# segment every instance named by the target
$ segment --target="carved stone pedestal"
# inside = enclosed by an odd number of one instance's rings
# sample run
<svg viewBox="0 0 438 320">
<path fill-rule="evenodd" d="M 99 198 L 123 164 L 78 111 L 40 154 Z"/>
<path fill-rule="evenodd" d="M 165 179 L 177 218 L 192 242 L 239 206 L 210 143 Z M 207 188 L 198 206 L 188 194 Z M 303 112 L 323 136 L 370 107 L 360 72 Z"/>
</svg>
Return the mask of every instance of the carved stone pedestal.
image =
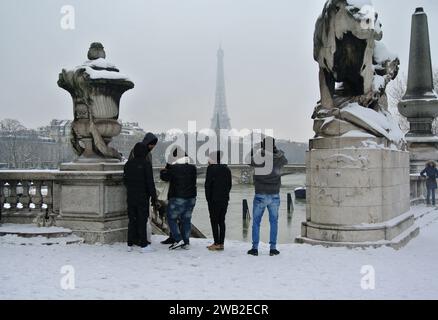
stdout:
<svg viewBox="0 0 438 320">
<path fill-rule="evenodd" d="M 86 243 L 105 243 L 124 242 L 127 238 L 127 229 L 128 221 L 126 199 L 126 192 L 123 182 L 123 164 L 106 164 L 102 163 L 89 165 L 81 164 L 65 164 L 61 166 L 61 171 L 58 175 L 57 181 L 60 187 L 60 215 L 58 219 L 58 225 L 72 230 L 74 234 L 84 238 Z"/>
<path fill-rule="evenodd" d="M 320 147 L 327 145 L 328 149 L 313 149 L 307 153 L 307 221 L 302 224 L 302 235 L 296 242 L 334 246 L 360 247 L 388 245 L 399 248 L 420 231 L 414 226 L 414 216 L 410 212 L 409 152 L 377 148 L 345 148 L 333 149 L 329 148 L 335 143 L 330 139 L 325 138 L 318 141 Z"/>
</svg>

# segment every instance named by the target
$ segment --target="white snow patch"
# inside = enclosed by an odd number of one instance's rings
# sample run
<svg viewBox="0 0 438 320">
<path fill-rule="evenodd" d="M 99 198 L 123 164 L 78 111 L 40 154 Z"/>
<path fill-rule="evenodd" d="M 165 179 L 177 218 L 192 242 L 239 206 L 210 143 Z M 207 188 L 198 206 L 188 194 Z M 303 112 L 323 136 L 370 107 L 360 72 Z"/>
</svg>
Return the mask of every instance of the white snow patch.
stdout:
<svg viewBox="0 0 438 320">
<path fill-rule="evenodd" d="M 373 82 L 373 91 L 379 91 L 385 88 L 386 83 L 385 81 L 385 77 L 378 75 L 374 75 Z"/>
<path fill-rule="evenodd" d="M 151 239 L 156 252 L 141 254 L 138 249 L 128 254 L 125 244 L 105 245 L 90 245 L 82 244 L 63 246 L 20 246 L 0 241 L 0 271 L 0 299 L 120 299 L 233 300 L 252 299 L 256 300 L 301 299 L 436 299 L 438 292 L 438 278 L 435 273 L 438 259 L 438 210 L 426 214 L 427 221 L 420 219 L 416 223 L 422 227 L 420 235 L 399 251 L 389 248 L 365 249 L 328 248 L 296 244 L 279 244 L 281 255 L 277 257 L 269 257 L 269 244 L 261 244 L 259 257 L 248 256 L 246 252 L 251 246 L 251 242 L 226 241 L 224 252 L 210 252 L 204 247 L 211 243 L 212 239 L 192 239 L 191 250 L 170 251 L 158 242 L 165 237 L 155 236 Z M 60 285 L 60 270 L 65 264 L 75 267 L 76 290 L 61 290 Z M 360 285 L 362 277 L 361 270 L 364 265 L 372 265 L 377 273 L 375 290 L 363 290 Z M 424 206 L 412 209 L 416 216 L 424 214 Z"/>
<path fill-rule="evenodd" d="M 101 79 L 122 80 L 129 80 L 129 78 L 125 75 L 121 73 L 113 71 L 103 70 L 96 70 L 92 68 L 87 66 L 83 66 L 82 68 L 84 68 L 91 79 Z"/>
<path fill-rule="evenodd" d="M 376 149 L 385 149 L 385 146 L 382 144 L 378 144 L 377 142 L 370 140 L 365 140 L 367 141 L 363 141 L 362 144 L 365 148 Z"/>
<path fill-rule="evenodd" d="M 384 43 L 380 41 L 376 41 L 375 44 L 374 54 L 374 58 L 378 64 L 381 64 L 389 60 L 391 61 L 397 59 L 398 57 L 397 55 L 390 52 L 386 47 Z"/>
<path fill-rule="evenodd" d="M 361 8 L 364 6 L 371 6 L 373 5 L 371 0 L 347 0 L 347 3 L 350 5 L 360 9 Z"/>
<path fill-rule="evenodd" d="M 393 142 L 397 144 L 401 144 L 404 140 L 404 135 L 397 123 L 393 118 L 391 114 L 383 111 L 377 112 L 371 109 L 363 107 L 356 103 L 352 103 L 346 107 L 341 110 L 341 113 L 348 113 L 353 116 L 361 120 L 383 136 Z"/>
<path fill-rule="evenodd" d="M 45 233 L 47 234 L 52 233 L 71 232 L 71 230 L 69 229 L 58 227 L 38 227 L 34 225 L 30 224 L 4 224 L 0 225 L 0 232 L 11 233 L 25 233 L 30 234 L 34 233 L 36 234 Z"/>
<path fill-rule="evenodd" d="M 368 138 L 372 138 L 375 137 L 371 134 L 364 132 L 356 130 L 352 130 L 342 135 L 342 137 L 353 137 Z"/>
<path fill-rule="evenodd" d="M 95 67 L 105 69 L 116 69 L 116 67 L 114 64 L 110 63 L 106 60 L 102 58 L 98 58 L 100 59 L 93 60 L 89 60 L 84 63 L 83 66 Z"/>
</svg>

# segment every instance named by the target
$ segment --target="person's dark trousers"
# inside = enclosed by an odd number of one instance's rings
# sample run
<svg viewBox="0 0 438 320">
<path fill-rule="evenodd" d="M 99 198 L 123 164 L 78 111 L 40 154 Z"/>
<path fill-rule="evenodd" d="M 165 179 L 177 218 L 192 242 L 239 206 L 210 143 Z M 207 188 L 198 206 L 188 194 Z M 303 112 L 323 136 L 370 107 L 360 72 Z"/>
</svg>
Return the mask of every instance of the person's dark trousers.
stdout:
<svg viewBox="0 0 438 320">
<path fill-rule="evenodd" d="M 428 187 L 427 190 L 427 204 L 430 205 L 430 201 L 432 197 L 432 205 L 435 206 L 436 204 L 436 199 L 435 194 L 436 190 L 437 189 L 433 188 Z"/>
<path fill-rule="evenodd" d="M 147 235 L 147 222 L 149 215 L 149 204 L 145 205 L 128 205 L 128 216 L 129 220 L 128 229 L 128 246 L 132 246 L 138 241 L 139 245 L 143 248 L 148 246 Z"/>
<path fill-rule="evenodd" d="M 225 222 L 226 212 L 227 214 L 228 203 L 225 204 L 221 203 L 209 203 L 208 208 L 209 206 L 210 220 L 215 244 L 222 245 L 224 244 L 225 238 L 226 227 Z"/>
</svg>

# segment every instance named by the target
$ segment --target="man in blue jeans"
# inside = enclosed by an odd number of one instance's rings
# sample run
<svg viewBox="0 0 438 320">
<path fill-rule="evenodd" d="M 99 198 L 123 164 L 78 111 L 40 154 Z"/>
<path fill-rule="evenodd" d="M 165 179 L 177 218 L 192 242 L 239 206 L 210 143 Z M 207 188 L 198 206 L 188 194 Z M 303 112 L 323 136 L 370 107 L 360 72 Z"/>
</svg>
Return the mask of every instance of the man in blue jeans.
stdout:
<svg viewBox="0 0 438 320">
<path fill-rule="evenodd" d="M 254 176 L 255 194 L 253 205 L 252 249 L 248 251 L 248 255 L 258 256 L 258 249 L 260 238 L 260 225 L 266 208 L 268 208 L 270 225 L 270 256 L 275 256 L 280 254 L 276 247 L 277 243 L 278 225 L 278 213 L 280 205 L 281 169 L 288 163 L 283 151 L 276 148 L 274 138 L 266 137 L 261 144 L 261 149 L 255 154 L 251 152 L 251 164 L 255 170 Z"/>
<path fill-rule="evenodd" d="M 197 170 L 195 165 L 191 164 L 191 160 L 183 150 L 176 148 L 173 153 L 173 160 L 170 160 L 165 169 L 160 172 L 160 176 L 163 181 L 169 182 L 168 201 L 168 222 L 170 230 L 175 242 L 168 248 L 172 250 L 180 248 L 188 250 L 190 246 L 191 224 L 192 213 L 196 203 L 197 191 Z M 179 220 L 181 223 L 181 232 L 178 224 Z"/>
</svg>

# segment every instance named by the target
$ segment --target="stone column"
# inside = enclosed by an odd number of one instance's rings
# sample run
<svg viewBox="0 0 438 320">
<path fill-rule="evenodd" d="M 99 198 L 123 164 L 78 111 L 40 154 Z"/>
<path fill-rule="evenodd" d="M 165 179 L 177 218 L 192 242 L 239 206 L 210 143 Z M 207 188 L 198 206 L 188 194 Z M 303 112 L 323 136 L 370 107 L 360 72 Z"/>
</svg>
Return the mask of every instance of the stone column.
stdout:
<svg viewBox="0 0 438 320">
<path fill-rule="evenodd" d="M 432 124 L 434 120 L 438 115 L 438 97 L 433 88 L 433 78 L 428 23 L 428 19 L 426 14 L 422 8 L 417 8 L 412 18 L 411 42 L 408 81 L 406 93 L 398 107 L 401 114 L 407 118 L 410 124 L 410 130 L 406 137 L 408 144 L 408 148 L 411 153 L 410 158 L 411 173 L 419 173 L 424 167 L 426 162 L 430 160 L 438 161 L 438 137 L 432 133 Z"/>
</svg>

